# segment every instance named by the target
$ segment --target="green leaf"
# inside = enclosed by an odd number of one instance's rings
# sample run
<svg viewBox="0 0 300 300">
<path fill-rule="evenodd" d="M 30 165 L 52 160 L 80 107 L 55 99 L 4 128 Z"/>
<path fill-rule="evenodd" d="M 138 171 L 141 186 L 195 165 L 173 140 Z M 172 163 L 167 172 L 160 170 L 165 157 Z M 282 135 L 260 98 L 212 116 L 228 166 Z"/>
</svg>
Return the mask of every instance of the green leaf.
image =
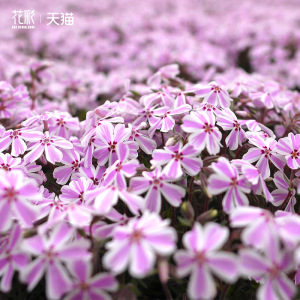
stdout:
<svg viewBox="0 0 300 300">
<path fill-rule="evenodd" d="M 132 90 L 129 91 L 135 96 L 139 96 L 138 97 L 142 95 L 136 91 Z"/>
<path fill-rule="evenodd" d="M 144 165 L 148 170 L 149 168 L 150 170 L 151 166 L 144 156 L 142 155 L 141 154 L 141 159 Z"/>
<path fill-rule="evenodd" d="M 37 77 L 36 76 L 33 70 L 31 68 L 30 70 L 30 74 L 33 80 Z"/>
</svg>

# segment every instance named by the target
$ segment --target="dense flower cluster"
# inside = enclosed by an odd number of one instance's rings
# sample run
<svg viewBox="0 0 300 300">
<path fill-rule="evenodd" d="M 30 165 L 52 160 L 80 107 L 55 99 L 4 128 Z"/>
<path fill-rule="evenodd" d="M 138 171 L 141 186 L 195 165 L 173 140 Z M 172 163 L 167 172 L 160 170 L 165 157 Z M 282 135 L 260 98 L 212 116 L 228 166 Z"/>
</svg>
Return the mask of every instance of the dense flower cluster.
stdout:
<svg viewBox="0 0 300 300">
<path fill-rule="evenodd" d="M 250 0 L 236 5 L 238 1 L 202 1 L 201 8 L 196 0 L 148 1 L 148 11 L 141 2 L 132 0 L 97 1 L 71 6 L 76 14 L 76 34 L 67 26 L 28 31 L 20 38 L 12 32 L 3 37 L 11 47 L 9 52 L 0 45 L 0 79 L 0 292 L 13 297 L 16 290 L 23 290 L 37 299 L 44 298 L 54 300 L 137 299 L 146 290 L 145 300 L 177 297 L 201 300 L 255 298 L 262 300 L 292 299 L 299 293 L 300 275 L 300 93 L 296 90 L 300 87 L 299 7 L 278 0 L 276 9 L 268 0 L 257 2 L 254 8 Z M 166 16 L 171 14 L 176 21 L 172 26 Z M 235 7 L 229 19 L 224 12 Z M 95 20 L 105 15 L 99 25 Z M 257 31 L 264 26 L 265 32 Z M 56 60 L 53 64 L 45 59 Z"/>
<path fill-rule="evenodd" d="M 0 140 L 1 153 L 0 188 L 1 222 L 1 290 L 6 293 L 12 289 L 14 271 L 18 271 L 20 281 L 27 284 L 30 293 L 44 277 L 46 296 L 50 299 L 83 299 L 108 298 L 108 292 L 123 293 L 125 288 L 118 289 L 119 284 L 115 276 L 128 270 L 130 277 L 140 280 L 157 271 L 165 290 L 169 276 L 175 280 L 186 278 L 188 296 L 192 299 L 213 299 L 218 293 L 225 294 L 228 285 L 244 278 L 260 283 L 257 293 L 258 299 L 292 299 L 300 279 L 300 225 L 299 208 L 300 157 L 299 110 L 297 105 L 286 108 L 286 99 L 295 94 L 273 81 L 241 73 L 246 89 L 233 97 L 232 76 L 223 76 L 223 84 L 213 82 L 194 84 L 178 78 L 176 73 L 156 83 L 161 86 L 154 92 L 145 85 L 145 94 L 141 95 L 133 91 L 118 101 L 107 101 L 87 113 L 83 122 L 68 112 L 49 111 L 45 109 L 41 114 L 31 107 L 31 117 L 17 123 L 10 117 L 18 112 L 23 103 L 34 103 L 24 86 L 23 100 L 10 103 L 8 112 L 2 116 L 3 124 Z M 273 86 L 271 102 L 256 96 L 269 83 Z M 3 80 L 0 100 L 6 104 L 5 88 L 16 90 Z M 177 66 L 169 65 L 162 70 L 172 70 Z M 136 110 L 123 110 L 125 104 Z M 107 273 L 98 273 L 103 267 Z"/>
<path fill-rule="evenodd" d="M 297 0 L 265 0 L 254 3 L 250 0 L 241 1 L 237 0 L 220 1 L 216 0 L 164 0 L 147 0 L 147 5 L 137 0 L 117 0 L 105 1 L 91 0 L 87 4 L 83 1 L 72 0 L 37 3 L 31 0 L 26 2 L 26 7 L 22 7 L 22 2 L 15 0 L 0 3 L 1 20 L 5 25 L 1 27 L 0 64 L 0 80 L 8 80 L 15 86 L 33 81 L 29 69 L 36 71 L 34 97 L 43 100 L 44 105 L 53 108 L 66 110 L 71 104 L 77 108 L 96 107 L 95 100 L 107 98 L 117 100 L 122 96 L 124 81 L 129 77 L 136 86 L 135 90 L 144 88 L 137 83 L 147 80 L 152 88 L 156 89 L 159 80 L 169 78 L 179 73 L 177 69 L 162 69 L 152 74 L 162 66 L 173 63 L 179 63 L 181 71 L 193 81 L 208 81 L 216 80 L 219 73 L 230 73 L 236 66 L 268 76 L 291 88 L 300 86 L 299 18 L 300 10 Z M 12 10 L 35 9 L 35 30 L 12 30 Z M 47 13 L 64 13 L 71 11 L 74 15 L 74 26 L 47 25 Z M 274 85 L 268 84 L 254 94 L 258 99 L 265 99 L 268 108 L 272 107 Z M 230 84 L 234 86 L 233 97 L 248 88 L 243 77 L 237 77 Z M 59 105 L 48 100 L 54 98 L 60 100 L 65 97 L 67 101 L 60 101 Z M 126 111 L 126 105 L 119 108 Z"/>
</svg>

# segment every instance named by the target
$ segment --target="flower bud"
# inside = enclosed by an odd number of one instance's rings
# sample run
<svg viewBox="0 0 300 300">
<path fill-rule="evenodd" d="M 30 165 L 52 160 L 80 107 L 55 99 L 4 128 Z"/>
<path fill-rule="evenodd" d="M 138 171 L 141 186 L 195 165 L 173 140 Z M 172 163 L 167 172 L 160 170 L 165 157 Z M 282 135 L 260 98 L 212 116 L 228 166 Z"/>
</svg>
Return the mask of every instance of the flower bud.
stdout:
<svg viewBox="0 0 300 300">
<path fill-rule="evenodd" d="M 214 219 L 218 216 L 218 211 L 214 209 L 212 210 L 207 211 L 199 216 L 198 216 L 196 220 L 199 222 L 204 223 L 208 222 Z"/>
<path fill-rule="evenodd" d="M 248 116 L 248 112 L 244 111 L 236 111 L 236 113 L 235 111 L 236 115 L 238 115 L 242 117 L 247 117 Z"/>
<path fill-rule="evenodd" d="M 168 280 L 169 274 L 169 265 L 166 259 L 161 259 L 163 260 L 159 260 L 158 265 L 158 273 L 160 280 L 163 284 L 166 284 Z"/>
<path fill-rule="evenodd" d="M 186 201 L 184 202 L 183 202 L 180 208 L 181 212 L 181 213 L 183 216 L 185 218 L 189 220 L 194 220 L 195 214 L 194 210 L 190 202 Z"/>
<path fill-rule="evenodd" d="M 178 134 L 174 134 L 173 136 L 168 139 L 165 145 L 166 146 L 168 147 L 173 146 L 180 140 L 181 136 Z"/>
<path fill-rule="evenodd" d="M 149 125 L 145 122 L 142 122 L 139 127 L 139 129 L 146 129 L 148 126 Z"/>
</svg>

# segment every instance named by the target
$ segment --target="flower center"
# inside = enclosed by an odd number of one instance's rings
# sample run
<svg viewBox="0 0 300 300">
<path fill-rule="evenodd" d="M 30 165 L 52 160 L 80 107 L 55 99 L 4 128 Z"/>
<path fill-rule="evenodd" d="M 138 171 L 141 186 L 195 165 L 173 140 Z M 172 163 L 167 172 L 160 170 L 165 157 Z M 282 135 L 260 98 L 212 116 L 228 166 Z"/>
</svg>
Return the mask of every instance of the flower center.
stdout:
<svg viewBox="0 0 300 300">
<path fill-rule="evenodd" d="M 52 142 L 53 144 L 53 140 L 49 138 L 45 138 L 42 140 L 42 144 L 47 144 L 49 146 Z"/>
<path fill-rule="evenodd" d="M 72 162 L 72 169 L 76 171 L 77 171 L 79 167 L 79 163 L 77 159 L 76 161 Z"/>
<path fill-rule="evenodd" d="M 240 130 L 240 124 L 236 121 L 234 121 L 233 126 L 234 126 L 236 131 L 239 130 Z"/>
<path fill-rule="evenodd" d="M 236 186 L 238 181 L 236 177 L 233 177 L 232 180 L 231 184 L 232 186 Z"/>
<path fill-rule="evenodd" d="M 172 157 L 175 158 L 176 162 L 177 161 L 182 159 L 182 153 L 178 153 L 178 151 L 174 151 L 174 155 L 173 153 Z"/>
<path fill-rule="evenodd" d="M 211 90 L 215 91 L 213 92 L 216 93 L 220 93 L 221 91 L 221 89 L 217 86 L 213 85 L 215 86 L 212 86 Z"/>
<path fill-rule="evenodd" d="M 197 252 L 195 256 L 195 259 L 198 264 L 201 265 L 206 261 L 205 253 L 202 251 L 201 252 Z"/>
<path fill-rule="evenodd" d="M 170 113 L 171 112 L 166 112 L 163 116 L 163 118 L 166 118 Z"/>
<path fill-rule="evenodd" d="M 5 190 L 4 194 L 4 198 L 6 198 L 10 201 L 11 201 L 15 200 L 18 194 L 19 193 L 12 188 L 6 188 L 3 190 Z"/>
<path fill-rule="evenodd" d="M 279 275 L 278 274 L 280 271 L 278 267 L 279 266 L 274 265 L 276 266 L 272 266 L 274 267 L 268 270 L 271 278 L 275 278 Z"/>
<path fill-rule="evenodd" d="M 79 285 L 80 289 L 84 291 L 90 290 L 88 289 L 90 288 L 88 283 L 84 282 L 81 282 Z"/>
<path fill-rule="evenodd" d="M 49 250 L 45 252 L 45 256 L 47 257 L 50 262 L 53 261 L 54 257 L 55 259 L 56 254 L 57 253 L 53 252 L 53 246 L 51 246 Z"/>
<path fill-rule="evenodd" d="M 157 179 L 155 179 L 154 182 L 155 185 L 159 185 L 160 181 Z"/>
<path fill-rule="evenodd" d="M 112 142 L 108 142 L 109 147 L 108 150 L 112 151 L 114 154 L 116 150 L 115 151 L 117 142 L 115 140 L 112 144 Z"/>
<path fill-rule="evenodd" d="M 10 171 L 11 169 L 9 165 L 7 164 L 3 164 L 5 163 L 1 164 L 2 169 L 4 169 L 6 171 Z"/>
<path fill-rule="evenodd" d="M 291 154 L 292 158 L 298 158 L 299 154 L 298 151 L 294 150 Z"/>
<path fill-rule="evenodd" d="M 116 171 L 119 172 L 122 170 L 122 164 L 118 163 L 116 166 Z"/>
<path fill-rule="evenodd" d="M 146 116 L 150 116 L 155 112 L 151 111 L 147 111 L 145 112 Z"/>
<path fill-rule="evenodd" d="M 204 128 L 205 132 L 211 134 L 209 133 L 213 132 L 213 128 L 212 130 L 213 127 L 209 124 L 207 123 L 206 122 Z"/>
<path fill-rule="evenodd" d="M 57 125 L 62 126 L 66 125 L 65 124 L 65 122 L 61 119 L 57 119 Z"/>
<path fill-rule="evenodd" d="M 138 242 L 143 238 L 143 234 L 140 230 L 136 230 L 131 234 L 131 238 L 130 236 L 132 242 Z"/>
<path fill-rule="evenodd" d="M 82 190 L 79 195 L 79 199 L 82 203 L 84 200 L 84 193 Z"/>
</svg>

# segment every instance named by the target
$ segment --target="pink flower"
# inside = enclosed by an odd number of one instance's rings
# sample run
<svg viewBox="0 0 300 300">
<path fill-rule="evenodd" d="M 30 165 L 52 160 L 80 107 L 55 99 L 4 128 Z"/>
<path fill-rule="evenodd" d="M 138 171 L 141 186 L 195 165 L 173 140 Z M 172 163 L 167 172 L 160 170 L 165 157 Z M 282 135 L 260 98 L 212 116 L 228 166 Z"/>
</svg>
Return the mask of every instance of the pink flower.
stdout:
<svg viewBox="0 0 300 300">
<path fill-rule="evenodd" d="M 219 153 L 220 149 L 220 143 L 222 135 L 218 128 L 215 125 L 215 118 L 213 114 L 208 114 L 204 112 L 191 112 L 190 115 L 185 116 L 183 119 L 182 129 L 186 132 L 191 133 L 189 137 L 189 143 L 193 146 L 200 151 L 204 150 L 205 147 L 211 156 Z"/>
<path fill-rule="evenodd" d="M 129 272 L 133 277 L 140 278 L 144 277 L 153 269 L 156 259 L 156 255 L 165 256 L 172 254 L 176 247 L 176 233 L 174 229 L 168 226 L 170 220 L 162 220 L 158 214 L 146 211 L 140 218 L 134 218 L 129 221 L 127 225 L 116 227 L 113 233 L 113 240 L 105 245 L 108 249 L 103 258 L 103 263 L 106 268 L 111 270 L 115 274 L 119 274 L 125 271 L 129 266 Z"/>
<path fill-rule="evenodd" d="M 75 228 L 82 228 L 91 224 L 93 217 L 93 216 L 98 214 L 99 213 L 95 212 L 94 208 L 88 205 L 84 204 L 80 202 L 71 202 L 63 200 L 62 201 L 63 207 L 63 211 L 61 215 L 57 215 L 57 219 L 53 218 L 52 221 L 49 215 L 48 221 L 45 226 L 49 226 L 49 228 L 58 221 L 64 220 L 66 222 L 70 224 Z"/>
<path fill-rule="evenodd" d="M 36 184 L 35 180 L 26 178 L 21 170 L 13 170 L 10 172 L 6 172 L 0 169 L 0 218 L 1 219 L 0 226 L 0 232 L 8 230 L 11 226 L 14 219 L 15 218 L 22 223 L 21 224 L 29 227 L 36 219 L 38 215 L 38 208 L 32 202 L 37 201 L 42 198 L 41 197 Z"/>
<path fill-rule="evenodd" d="M 282 241 L 286 246 L 287 249 L 294 249 L 299 245 L 300 239 L 300 234 L 299 236 L 300 228 L 300 219 L 299 215 L 285 211 L 280 210 L 275 213 L 275 217 L 274 221 L 276 222 L 277 228 L 277 232 Z"/>
<path fill-rule="evenodd" d="M 93 181 L 93 182 L 96 187 L 99 183 L 106 169 L 104 166 L 101 166 L 99 165 L 95 168 L 92 164 L 91 167 L 87 168 L 83 167 L 83 166 L 79 168 L 79 173 L 74 176 L 74 180 L 75 179 L 78 177 L 84 177 Z"/>
<path fill-rule="evenodd" d="M 161 82 L 167 83 L 165 82 L 167 82 L 169 78 L 175 78 L 179 73 L 179 68 L 178 64 L 170 64 L 172 65 L 167 65 L 162 67 L 154 74 L 150 77 L 149 77 L 147 81 L 147 85 L 151 86 L 151 88 L 158 89 L 161 87 Z"/>
<path fill-rule="evenodd" d="M 103 142 L 98 138 L 97 138 L 96 134 L 95 134 L 91 136 L 89 140 L 84 140 L 84 143 L 83 140 L 81 142 L 84 147 L 85 145 L 84 151 L 83 149 L 84 155 L 83 159 L 84 163 L 84 167 L 89 168 L 91 165 L 92 167 L 92 161 L 95 150 L 99 146 L 103 145 Z"/>
<path fill-rule="evenodd" d="M 139 196 L 134 194 L 129 191 L 126 187 L 122 188 L 116 184 L 110 184 L 112 185 L 100 186 L 100 187 L 88 192 L 86 196 L 89 204 L 95 207 L 96 211 L 94 212 L 101 215 L 106 215 L 112 210 L 113 206 L 117 204 L 120 198 L 128 207 L 131 212 L 136 215 L 143 210 L 145 205 L 144 203 L 144 199 Z"/>
<path fill-rule="evenodd" d="M 151 126 L 152 126 L 157 122 L 158 118 L 154 116 L 154 109 L 151 105 L 150 107 L 146 107 L 140 110 L 138 114 L 139 115 L 134 121 L 132 124 L 135 126 L 138 126 L 147 121 L 150 125 Z"/>
<path fill-rule="evenodd" d="M 11 155 L 14 156 L 18 156 L 22 154 L 26 151 L 27 147 L 26 142 L 25 144 L 24 140 L 28 141 L 32 141 L 33 140 L 37 137 L 41 137 L 42 133 L 38 131 L 34 131 L 26 129 L 18 129 L 14 130 L 9 130 L 4 133 L 0 140 L 0 152 L 4 151 L 6 149 L 11 145 Z"/>
<path fill-rule="evenodd" d="M 72 202 L 77 203 L 75 202 L 86 203 L 86 193 L 94 189 L 94 185 L 92 181 L 89 179 L 84 178 L 86 177 L 82 177 L 76 180 L 72 180 L 68 186 L 63 186 L 61 190 L 62 194 L 60 195 L 60 199 L 68 203 Z"/>
<path fill-rule="evenodd" d="M 222 110 L 217 114 L 217 124 L 224 130 L 231 130 L 231 131 L 226 138 L 225 141 L 230 150 L 235 150 L 246 140 L 245 133 L 241 126 L 242 125 L 239 121 L 235 115 L 229 108 L 226 108 Z"/>
<path fill-rule="evenodd" d="M 288 165 L 291 169 L 296 169 L 300 168 L 300 134 L 294 135 L 295 134 L 289 132 L 288 137 L 282 138 L 279 140 L 276 146 L 276 152 L 282 155 L 284 155 Z"/>
<path fill-rule="evenodd" d="M 174 106 L 172 109 L 166 106 L 160 107 L 156 109 L 153 109 L 153 115 L 158 119 L 155 123 L 150 125 L 151 127 L 149 130 L 149 135 L 151 138 L 157 129 L 158 129 L 162 132 L 168 132 L 174 128 L 175 123 L 174 116 L 179 115 L 185 114 L 187 112 L 191 109 L 190 105 L 186 104 L 182 104 L 181 106 L 177 106 L 176 100 Z"/>
<path fill-rule="evenodd" d="M 292 188 L 292 192 L 290 195 L 290 189 L 291 189 L 288 183 L 289 181 L 285 174 L 280 171 L 277 171 L 274 176 L 273 180 L 277 188 L 276 190 L 275 190 L 271 193 L 274 199 L 271 201 L 274 206 L 278 206 L 282 205 L 289 195 L 289 199 L 287 203 L 286 202 L 285 210 L 291 212 L 295 212 L 294 207 L 295 203 L 296 205 L 296 200 L 295 195 L 296 191 Z"/>
<path fill-rule="evenodd" d="M 273 240 L 273 244 L 269 245 L 264 249 L 266 254 L 249 249 L 243 249 L 239 252 L 241 273 L 246 277 L 250 277 L 256 279 L 261 282 L 261 286 L 258 288 L 257 295 L 257 299 L 262 300 L 292 299 L 296 291 L 296 288 L 291 279 L 289 279 L 286 273 L 294 269 L 294 265 L 293 258 L 290 252 L 284 250 L 280 250 L 280 246 L 276 240 Z"/>
<path fill-rule="evenodd" d="M 199 104 L 199 108 L 197 105 L 197 111 L 202 112 L 204 112 L 209 115 L 210 114 L 216 116 L 219 114 L 220 110 L 220 109 L 213 105 L 206 102 L 204 104 L 203 102 Z"/>
<path fill-rule="evenodd" d="M 174 258 L 178 267 L 177 272 L 180 277 L 184 277 L 191 274 L 188 286 L 188 294 L 191 299 L 213 299 L 216 295 L 216 288 L 212 274 L 227 282 L 232 283 L 237 279 L 238 273 L 238 267 L 237 260 L 234 254 L 218 250 L 227 242 L 229 234 L 228 228 L 219 225 L 215 223 L 208 223 L 203 227 L 198 223 L 195 224 L 192 230 L 184 234 L 183 239 L 183 243 L 186 249 L 184 250 L 179 250 L 175 253 Z"/>
<path fill-rule="evenodd" d="M 137 167 L 140 165 L 138 160 L 135 159 L 129 160 L 130 156 L 130 149 L 127 144 L 121 144 L 117 145 L 116 150 L 117 155 L 119 159 L 115 161 L 113 165 L 108 168 L 103 175 L 102 185 L 109 185 L 115 182 L 119 188 L 123 189 L 127 186 L 126 182 L 125 177 L 129 178 L 135 175 Z"/>
<path fill-rule="evenodd" d="M 50 117 L 48 121 L 49 131 L 50 135 L 60 136 L 61 137 L 65 138 L 69 138 L 73 131 L 74 132 L 75 132 L 79 130 L 79 122 L 78 118 L 75 118 L 71 116 L 68 112 L 63 112 L 55 111 Z"/>
<path fill-rule="evenodd" d="M 87 235 L 89 235 L 92 231 L 92 235 L 95 240 L 99 239 L 101 240 L 112 237 L 112 233 L 115 227 L 122 226 L 127 223 L 130 218 L 126 215 L 118 213 L 114 208 L 109 211 L 109 213 L 105 215 L 106 219 L 114 223 L 109 223 L 105 221 L 100 220 L 100 221 L 93 222 L 92 225 L 86 226 L 84 229 Z"/>
<path fill-rule="evenodd" d="M 72 149 L 73 147 L 72 143 L 61 137 L 49 136 L 49 132 L 45 132 L 44 134 L 37 135 L 31 139 L 35 141 L 33 144 L 28 150 L 30 150 L 24 157 L 25 162 L 34 162 L 45 152 L 46 159 L 51 163 L 55 165 L 55 162 L 62 162 L 63 154 L 57 147 L 64 149 Z"/>
<path fill-rule="evenodd" d="M 93 124 L 94 122 L 92 119 L 92 125 L 90 129 L 86 130 L 86 131 L 83 136 L 81 141 L 83 145 L 87 145 L 92 137 L 95 135 L 97 130 L 105 124 L 110 123 L 123 123 L 124 121 L 125 120 L 121 117 L 113 117 L 109 119 L 106 118 L 113 116 L 113 112 L 106 112 L 98 121 Z M 94 112 L 87 112 L 86 123 L 91 120 L 88 119 L 90 118 L 92 114 L 93 116 L 98 115 L 99 111 L 97 114 L 98 108 L 96 108 Z M 100 115 L 102 116 L 101 112 Z M 87 128 L 89 128 L 88 125 Z"/>
<path fill-rule="evenodd" d="M 140 148 L 141 149 L 147 154 L 152 154 L 153 150 L 156 149 L 157 145 L 155 141 L 147 136 L 147 133 L 144 133 L 142 130 L 143 126 L 144 128 L 143 124 L 140 125 L 136 127 L 129 124 L 128 127 L 131 128 L 131 135 L 129 139 L 129 140 L 133 140 L 137 142 Z"/>
<path fill-rule="evenodd" d="M 262 103 L 266 108 L 271 109 L 274 107 L 274 98 L 272 94 L 268 89 L 264 89 L 263 91 L 258 91 L 251 93 L 250 92 L 250 96 L 254 101 L 258 101 L 257 100 Z"/>
<path fill-rule="evenodd" d="M 5 154 L 1 153 L 0 154 L 0 169 L 2 169 L 6 171 L 10 171 L 13 169 L 17 168 L 19 169 L 23 167 L 19 165 L 22 163 L 21 162 L 21 158 L 14 158 L 8 153 Z"/>
<path fill-rule="evenodd" d="M 269 160 L 280 170 L 284 169 L 285 161 L 283 156 L 276 153 L 276 147 L 277 143 L 274 139 L 270 138 L 264 139 L 257 134 L 253 134 L 249 136 L 249 142 L 257 147 L 253 148 L 250 148 L 248 152 L 243 156 L 243 160 L 247 161 L 251 163 L 258 161 L 256 166 L 260 171 L 264 180 L 270 176 Z"/>
<path fill-rule="evenodd" d="M 251 78 L 250 77 L 248 74 L 243 72 L 244 73 L 239 74 L 237 78 L 236 77 L 230 86 L 231 94 L 232 97 L 236 98 L 240 96 L 241 95 L 245 95 L 246 97 L 249 93 L 249 83 Z"/>
<path fill-rule="evenodd" d="M 53 176 L 56 180 L 57 178 L 57 183 L 62 184 L 66 184 L 70 178 L 75 173 L 79 171 L 79 167 L 84 163 L 81 162 L 79 153 L 74 149 L 70 149 L 72 150 L 67 150 L 63 152 L 63 157 L 61 162 L 65 165 L 63 166 L 57 167 L 54 169 Z"/>
<path fill-rule="evenodd" d="M 226 192 L 222 202 L 225 212 L 229 213 L 235 207 L 248 205 L 249 201 L 245 193 L 249 193 L 250 189 L 248 188 L 245 176 L 239 174 L 237 168 L 233 165 L 225 158 L 220 157 L 218 162 L 211 165 L 216 174 L 211 175 L 208 180 L 208 190 L 211 195 L 217 195 Z"/>
<path fill-rule="evenodd" d="M 71 280 L 69 276 L 70 269 L 69 268 L 70 264 L 76 261 L 83 261 L 86 263 L 91 258 L 91 254 L 88 252 L 89 244 L 88 240 L 79 240 L 71 241 L 75 233 L 74 229 L 61 222 L 54 226 L 50 234 L 39 234 L 24 240 L 22 244 L 22 248 L 26 253 L 30 254 L 36 258 L 28 266 L 22 270 L 21 277 L 21 281 L 28 283 L 28 291 L 31 291 L 37 284 L 45 272 L 46 284 L 46 294 L 49 299 L 58 299 L 71 288 Z"/>
<path fill-rule="evenodd" d="M 230 215 L 231 227 L 237 228 L 238 227 L 246 227 L 243 231 L 241 236 L 242 242 L 246 245 L 253 246 L 259 249 L 265 249 L 266 245 L 271 244 L 273 239 L 277 239 L 276 226 L 273 215 L 269 211 L 262 209 L 258 207 L 239 207 L 231 212 Z"/>
<path fill-rule="evenodd" d="M 63 220 L 64 220 L 66 214 L 65 210 L 67 205 L 67 203 L 62 202 L 54 193 L 50 194 L 46 188 L 43 192 L 43 199 L 37 203 L 39 208 L 41 209 L 41 213 L 39 217 L 39 219 L 41 219 L 45 217 L 47 217 L 47 223 L 44 223 L 45 227 L 45 228 L 49 228 L 54 224 Z"/>
<path fill-rule="evenodd" d="M 129 156 L 131 158 L 136 158 L 137 154 L 138 146 L 136 142 L 132 141 L 128 141 L 131 134 L 131 128 L 125 128 L 124 124 L 119 124 L 115 127 L 110 123 L 106 123 L 97 128 L 97 137 L 102 141 L 97 144 L 97 149 L 95 150 L 94 155 L 98 160 L 98 164 L 103 165 L 108 161 L 111 166 L 117 159 L 121 158 L 117 156 L 116 147 L 121 144 L 126 144 L 129 148 L 130 151 Z"/>
<path fill-rule="evenodd" d="M 270 129 L 266 126 L 260 123 L 255 120 L 243 120 L 243 124 L 244 124 L 247 126 L 248 130 L 252 131 L 253 133 L 250 133 L 250 137 L 254 133 L 258 135 L 262 138 L 265 139 L 270 138 L 268 137 L 275 138 L 275 135 L 271 129 Z"/>
<path fill-rule="evenodd" d="M 35 162 L 29 163 L 27 163 L 23 161 L 21 165 L 24 173 L 28 178 L 32 178 L 36 180 L 36 181 L 39 185 L 46 181 L 47 180 L 45 175 L 42 170 L 42 166 L 41 165 L 37 165 Z"/>
<path fill-rule="evenodd" d="M 163 170 L 163 174 L 164 174 L 169 178 L 174 180 L 183 177 L 184 172 L 192 176 L 196 175 L 200 172 L 202 165 L 202 161 L 200 157 L 195 157 L 199 155 L 199 150 L 196 150 L 192 145 L 186 144 L 185 146 L 180 142 L 174 146 L 168 147 L 164 147 L 164 150 L 157 149 L 153 153 L 153 158 L 150 163 L 154 166 L 159 166 L 166 165 Z"/>
<path fill-rule="evenodd" d="M 106 300 L 110 299 L 109 295 L 105 292 L 112 292 L 116 291 L 118 287 L 118 283 L 115 278 L 111 275 L 107 273 L 101 273 L 97 274 L 92 277 L 92 264 L 81 261 L 76 261 L 71 264 L 70 269 L 73 276 L 73 280 L 71 289 L 68 293 L 64 298 L 64 300 Z"/>
<path fill-rule="evenodd" d="M 160 91 L 142 96 L 141 100 L 140 101 L 144 104 L 145 108 L 155 107 L 158 105 L 160 105 L 171 108 L 172 107 L 174 103 L 174 99 L 167 86 L 163 86 L 162 91 Z M 150 119 L 150 124 L 153 125 L 153 120 Z M 158 118 L 154 116 L 152 119 L 157 120 Z"/>
<path fill-rule="evenodd" d="M 251 189 L 255 194 L 259 195 L 263 194 L 265 197 L 267 201 L 273 201 L 273 197 L 270 192 L 265 182 L 259 169 L 258 168 L 243 160 L 232 160 L 232 164 L 236 166 L 245 177 L 251 185 Z"/>
<path fill-rule="evenodd" d="M 30 128 L 41 129 L 43 128 L 51 116 L 51 113 L 47 111 L 37 115 L 34 115 L 30 117 L 21 123 L 22 125 L 22 126 Z"/>
<path fill-rule="evenodd" d="M 227 92 L 228 91 L 223 90 L 216 82 L 213 81 L 206 85 L 199 84 L 194 87 L 191 91 L 192 91 L 197 95 L 199 95 L 204 98 L 203 101 L 218 107 L 229 107 L 232 100 L 229 96 Z"/>
<path fill-rule="evenodd" d="M 118 113 L 124 115 L 125 118 L 129 116 L 127 115 L 132 115 L 136 116 L 138 113 L 139 107 L 139 103 L 135 100 L 129 97 L 130 92 L 128 92 L 128 95 L 124 94 L 121 98 L 118 103 L 117 109 Z"/>
<path fill-rule="evenodd" d="M 300 219 L 297 215 L 282 211 L 277 211 L 274 217 L 269 211 L 256 207 L 241 207 L 230 212 L 230 223 L 231 227 L 236 228 L 246 227 L 245 228 L 242 233 L 241 237 L 243 244 L 251 246 L 260 249 L 265 249 L 266 245 L 272 244 L 274 239 L 279 239 L 290 248 L 294 248 L 300 240 L 299 232 L 300 228 Z"/>
<path fill-rule="evenodd" d="M 3 240 L 1 240 L 0 267 L 1 285 L 0 284 L 1 291 L 6 292 L 10 291 L 13 277 L 15 269 L 19 271 L 26 266 L 29 260 L 27 255 L 23 253 L 19 246 L 22 239 L 22 232 L 20 226 L 15 222 L 9 233 L 5 238 L 4 244 L 2 244 Z"/>
<path fill-rule="evenodd" d="M 172 206 L 177 207 L 181 204 L 181 200 L 185 195 L 185 189 L 175 184 L 168 183 L 173 180 L 169 178 L 164 174 L 163 175 L 160 168 L 156 168 L 153 172 L 143 172 L 143 177 L 136 177 L 132 178 L 130 182 L 130 186 L 131 192 L 137 194 L 141 194 L 147 191 L 145 198 L 145 208 L 151 211 L 159 213 L 161 209 L 162 195 Z"/>
</svg>

